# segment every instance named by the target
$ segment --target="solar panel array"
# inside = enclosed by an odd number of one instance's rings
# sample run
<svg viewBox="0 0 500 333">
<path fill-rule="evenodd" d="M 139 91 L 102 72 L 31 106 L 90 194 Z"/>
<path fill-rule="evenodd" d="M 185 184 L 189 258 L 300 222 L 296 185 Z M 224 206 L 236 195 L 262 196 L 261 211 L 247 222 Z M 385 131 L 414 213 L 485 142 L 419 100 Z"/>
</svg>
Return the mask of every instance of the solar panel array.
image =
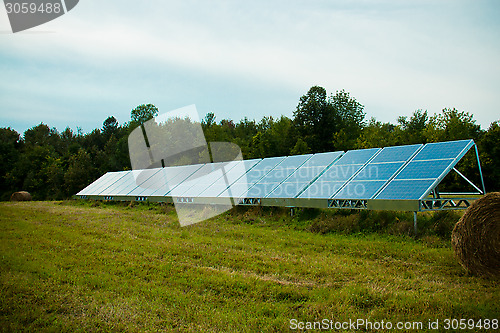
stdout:
<svg viewBox="0 0 500 333">
<path fill-rule="evenodd" d="M 474 144 L 473 140 L 449 141 L 448 142 L 366 149 L 259 159 L 240 161 L 210 163 L 150 169 L 114 172 L 107 173 L 78 193 L 77 196 L 84 197 L 94 196 L 107 198 L 124 197 L 222 198 L 291 199 L 307 200 L 314 199 L 346 199 L 423 200 L 432 190 Z"/>
</svg>

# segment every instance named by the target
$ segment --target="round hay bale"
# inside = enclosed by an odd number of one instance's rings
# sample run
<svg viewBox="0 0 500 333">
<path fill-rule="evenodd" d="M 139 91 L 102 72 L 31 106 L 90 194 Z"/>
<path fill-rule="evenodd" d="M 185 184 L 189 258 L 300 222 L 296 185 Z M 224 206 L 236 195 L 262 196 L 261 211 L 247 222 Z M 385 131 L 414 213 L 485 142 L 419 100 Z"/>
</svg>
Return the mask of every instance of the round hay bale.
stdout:
<svg viewBox="0 0 500 333">
<path fill-rule="evenodd" d="M 500 192 L 495 192 L 487 195 L 475 201 L 467 210 L 455 226 L 452 232 L 452 246 L 460 264 L 469 272 L 476 275 L 493 276 L 500 277 Z"/>
<path fill-rule="evenodd" d="M 28 192 L 24 191 L 20 191 L 12 194 L 10 200 L 13 201 L 31 201 L 32 199 L 31 194 Z"/>
</svg>

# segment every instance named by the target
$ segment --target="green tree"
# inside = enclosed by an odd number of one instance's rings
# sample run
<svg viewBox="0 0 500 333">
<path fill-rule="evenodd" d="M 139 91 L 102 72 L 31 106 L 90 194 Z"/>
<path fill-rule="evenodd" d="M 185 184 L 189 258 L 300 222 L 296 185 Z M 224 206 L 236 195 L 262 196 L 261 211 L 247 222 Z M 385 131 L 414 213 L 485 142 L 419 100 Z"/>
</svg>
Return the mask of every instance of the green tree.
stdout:
<svg viewBox="0 0 500 333">
<path fill-rule="evenodd" d="M 444 108 L 442 112 L 431 117 L 426 129 L 425 133 L 428 142 L 435 142 L 466 139 L 477 139 L 481 134 L 481 129 L 479 124 L 478 126 L 473 118 L 473 115 L 464 111 L 459 111 L 456 109 Z"/>
<path fill-rule="evenodd" d="M 59 157 L 55 151 L 54 147 L 46 145 L 40 146 L 37 145 L 29 147 L 22 156 L 13 170 L 11 170 L 12 179 L 23 179 L 22 189 L 31 193 L 34 199 L 39 200 L 44 200 L 50 195 L 49 176 L 46 170 L 51 161 Z"/>
<path fill-rule="evenodd" d="M 234 138 L 231 140 L 240 147 L 244 159 L 249 159 L 253 157 L 251 153 L 251 147 L 252 138 L 256 135 L 258 131 L 256 122 L 245 117 L 244 119 L 237 123 L 234 133 Z"/>
<path fill-rule="evenodd" d="M 500 191 L 500 120 L 492 123 L 481 139 L 478 144 L 481 162 L 483 169 L 483 175 L 486 182 L 486 189 L 488 192 L 495 191 Z"/>
<path fill-rule="evenodd" d="M 155 105 L 151 104 L 141 104 L 131 111 L 131 120 L 138 125 L 142 124 L 147 121 L 157 116 L 158 114 L 158 109 Z"/>
<path fill-rule="evenodd" d="M 93 163 L 91 155 L 83 149 L 80 149 L 77 154 L 72 156 L 69 162 L 69 166 L 64 176 L 65 184 L 67 188 L 67 192 L 71 195 L 75 194 L 87 186 L 99 176 L 97 171 Z"/>
<path fill-rule="evenodd" d="M 365 114 L 363 110 L 364 106 L 359 103 L 355 98 L 351 97 L 349 93 L 344 90 L 339 90 L 335 95 L 331 95 L 329 99 L 333 114 L 332 119 L 337 119 L 337 123 L 333 135 L 333 144 L 332 148 L 336 150 L 345 150 L 352 149 L 355 147 L 357 139 L 360 135 L 364 126 L 364 122 Z"/>
<path fill-rule="evenodd" d="M 24 141 L 26 145 L 31 146 L 53 146 L 55 149 L 58 144 L 57 140 L 58 142 L 59 137 L 56 129 L 54 128 L 50 129 L 48 125 L 41 123 L 40 124 L 29 129 L 24 132 Z"/>
<path fill-rule="evenodd" d="M 306 94 L 300 98 L 299 103 L 294 113 L 294 123 L 300 135 L 303 139 L 314 152 L 323 152 L 331 149 L 331 145 L 332 133 L 337 132 L 339 120 L 338 116 L 327 99 L 327 92 L 323 87 L 317 86 L 312 86 Z"/>
<path fill-rule="evenodd" d="M 341 90 L 327 98 L 327 93 L 324 88 L 317 86 L 312 86 L 306 95 L 302 96 L 294 113 L 294 122 L 299 134 L 308 145 L 313 152 L 320 152 L 331 151 L 335 149 L 351 149 L 356 145 L 357 139 L 361 134 L 364 124 L 365 113 L 363 111 L 364 107 L 345 90 Z"/>
<path fill-rule="evenodd" d="M 10 128 L 0 128 L 0 190 L 0 200 L 7 200 L 12 192 L 16 191 L 16 187 L 20 185 L 20 180 L 9 179 L 8 174 L 16 165 L 21 156 L 21 152 L 22 142 L 19 133 L 9 127 Z"/>
<path fill-rule="evenodd" d="M 65 198 L 74 193 L 67 193 L 66 191 L 64 179 L 65 172 L 63 159 L 59 157 L 48 156 L 45 162 L 42 164 L 40 172 L 46 184 L 46 191 L 44 195 L 43 199 L 48 200 L 61 200 Z"/>
<path fill-rule="evenodd" d="M 291 150 L 296 142 L 297 135 L 292 120 L 285 116 L 281 116 L 277 121 L 274 121 L 266 132 L 268 135 L 272 145 L 272 151 L 269 151 L 267 155 L 270 156 L 282 156 L 289 155 Z"/>
<path fill-rule="evenodd" d="M 252 158 L 262 158 L 274 156 L 272 154 L 273 148 L 273 144 L 270 139 L 270 137 L 267 132 L 263 132 L 259 131 L 252 139 L 251 146 L 250 144 Z"/>
<path fill-rule="evenodd" d="M 290 153 L 290 155 L 298 155 L 307 154 L 311 152 L 311 151 L 306 142 L 300 138 L 299 137 L 295 145 L 292 149 Z"/>
<path fill-rule="evenodd" d="M 405 144 L 409 144 L 426 143 L 425 131 L 428 125 L 429 119 L 427 111 L 422 111 L 420 108 L 413 113 L 409 121 L 406 117 L 400 116 L 397 120 L 401 129 L 402 133 L 402 142 Z"/>
<path fill-rule="evenodd" d="M 357 138 L 356 145 L 356 149 L 373 148 L 391 146 L 401 144 L 399 143 L 400 133 L 400 129 L 396 126 L 392 124 L 388 123 L 383 123 L 379 121 L 372 117 L 369 122 L 368 125 L 363 128 L 361 135 Z"/>
<path fill-rule="evenodd" d="M 109 116 L 103 123 L 102 133 L 108 140 L 112 135 L 116 136 L 119 128 L 119 124 L 117 120 L 114 116 Z"/>
<path fill-rule="evenodd" d="M 215 114 L 212 112 L 210 112 L 206 114 L 205 118 L 201 122 L 203 129 L 208 128 L 209 128 L 217 123 L 215 121 L 216 117 Z"/>
</svg>

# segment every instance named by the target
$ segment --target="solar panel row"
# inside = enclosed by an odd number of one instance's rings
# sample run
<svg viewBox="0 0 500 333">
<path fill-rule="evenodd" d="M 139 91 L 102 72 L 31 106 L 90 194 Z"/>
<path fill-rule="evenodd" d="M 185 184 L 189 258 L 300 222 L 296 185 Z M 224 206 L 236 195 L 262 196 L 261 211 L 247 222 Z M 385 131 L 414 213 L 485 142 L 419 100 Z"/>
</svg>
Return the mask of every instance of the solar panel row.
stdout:
<svg viewBox="0 0 500 333">
<path fill-rule="evenodd" d="M 355 150 L 293 156 L 191 165 L 107 173 L 78 193 L 79 196 L 120 196 L 230 198 L 285 198 L 318 199 L 403 199 L 418 200 L 424 198 L 443 177 L 474 144 L 472 140 L 459 141 Z"/>
</svg>

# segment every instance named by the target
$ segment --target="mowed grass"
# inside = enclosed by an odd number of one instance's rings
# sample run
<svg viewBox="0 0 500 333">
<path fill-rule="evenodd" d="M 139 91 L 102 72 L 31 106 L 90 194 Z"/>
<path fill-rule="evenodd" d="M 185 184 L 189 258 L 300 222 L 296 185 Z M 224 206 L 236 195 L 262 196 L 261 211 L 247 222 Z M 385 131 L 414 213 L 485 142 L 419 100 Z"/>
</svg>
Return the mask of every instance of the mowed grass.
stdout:
<svg viewBox="0 0 500 333">
<path fill-rule="evenodd" d="M 132 208 L 118 205 L 91 207 L 87 204 L 60 202 L 26 202 L 22 203 L 0 203 L 0 328 L 4 331 L 51 331 L 56 332 L 119 331 L 142 332 L 171 331 L 194 332 L 259 332 L 290 331 L 290 319 L 307 322 L 320 321 L 325 318 L 335 321 L 355 320 L 424 322 L 424 329 L 430 320 L 450 318 L 479 320 L 498 318 L 500 313 L 500 282 L 467 275 L 456 261 L 450 246 L 435 247 L 412 238 L 399 236 L 319 234 L 278 223 L 271 216 L 240 214 L 234 210 L 209 220 L 184 228 L 180 227 L 172 207 L 141 206 Z"/>
</svg>

